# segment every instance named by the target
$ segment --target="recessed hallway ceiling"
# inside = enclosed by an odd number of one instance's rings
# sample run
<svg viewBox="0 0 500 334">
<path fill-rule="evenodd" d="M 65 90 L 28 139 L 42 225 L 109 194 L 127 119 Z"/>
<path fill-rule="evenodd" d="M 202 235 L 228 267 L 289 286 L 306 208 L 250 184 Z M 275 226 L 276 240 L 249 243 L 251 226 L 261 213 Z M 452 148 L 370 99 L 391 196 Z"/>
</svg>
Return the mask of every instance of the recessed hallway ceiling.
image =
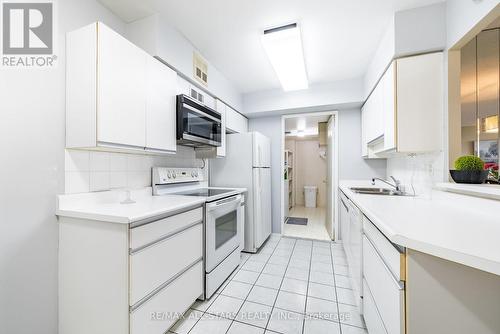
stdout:
<svg viewBox="0 0 500 334">
<path fill-rule="evenodd" d="M 423 6 L 444 0 L 271 0 L 168 0 L 99 0 L 125 21 L 130 22 L 154 13 L 160 13 L 179 31 L 195 45 L 204 56 L 244 93 L 279 88 L 280 84 L 261 45 L 260 36 L 264 29 L 292 22 L 300 22 L 307 71 L 310 84 L 329 82 L 360 77 L 364 74 L 386 28 L 394 12 L 401 10 Z"/>
</svg>

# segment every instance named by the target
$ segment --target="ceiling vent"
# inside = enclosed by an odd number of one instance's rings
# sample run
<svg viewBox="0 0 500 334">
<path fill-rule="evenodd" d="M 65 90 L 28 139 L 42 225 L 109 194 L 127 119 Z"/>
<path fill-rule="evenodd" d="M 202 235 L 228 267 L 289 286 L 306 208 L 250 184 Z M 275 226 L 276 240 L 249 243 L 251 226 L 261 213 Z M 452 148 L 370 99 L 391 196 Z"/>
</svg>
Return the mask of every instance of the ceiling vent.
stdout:
<svg viewBox="0 0 500 334">
<path fill-rule="evenodd" d="M 208 65 L 206 61 L 201 57 L 201 55 L 194 51 L 193 56 L 193 67 L 194 75 L 195 79 L 201 83 L 206 86 L 208 86 Z"/>
</svg>

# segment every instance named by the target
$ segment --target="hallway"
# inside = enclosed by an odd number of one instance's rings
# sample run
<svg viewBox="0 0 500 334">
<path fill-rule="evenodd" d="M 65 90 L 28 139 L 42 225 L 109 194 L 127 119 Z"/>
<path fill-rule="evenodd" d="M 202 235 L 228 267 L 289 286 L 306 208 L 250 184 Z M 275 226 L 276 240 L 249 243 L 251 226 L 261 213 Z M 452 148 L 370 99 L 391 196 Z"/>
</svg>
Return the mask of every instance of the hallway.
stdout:
<svg viewBox="0 0 500 334">
<path fill-rule="evenodd" d="M 324 207 L 311 208 L 307 208 L 303 206 L 294 206 L 289 213 L 289 217 L 294 217 L 307 218 L 308 222 L 307 225 L 284 224 L 284 228 L 283 235 L 289 237 L 295 237 L 320 240 L 331 240 L 325 226 L 326 216 L 326 211 Z"/>
</svg>

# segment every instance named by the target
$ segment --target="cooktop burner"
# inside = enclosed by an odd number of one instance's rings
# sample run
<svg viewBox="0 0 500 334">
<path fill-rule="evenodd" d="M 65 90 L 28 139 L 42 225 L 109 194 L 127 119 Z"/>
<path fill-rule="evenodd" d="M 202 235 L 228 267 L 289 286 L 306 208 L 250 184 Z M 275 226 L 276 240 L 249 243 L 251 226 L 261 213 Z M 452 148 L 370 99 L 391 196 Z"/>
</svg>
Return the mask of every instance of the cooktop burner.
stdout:
<svg viewBox="0 0 500 334">
<path fill-rule="evenodd" d="M 210 197 L 219 195 L 233 191 L 234 190 L 226 189 L 215 189 L 205 188 L 202 188 L 198 189 L 194 189 L 186 191 L 175 193 L 177 195 L 193 196 L 197 196 Z"/>
</svg>

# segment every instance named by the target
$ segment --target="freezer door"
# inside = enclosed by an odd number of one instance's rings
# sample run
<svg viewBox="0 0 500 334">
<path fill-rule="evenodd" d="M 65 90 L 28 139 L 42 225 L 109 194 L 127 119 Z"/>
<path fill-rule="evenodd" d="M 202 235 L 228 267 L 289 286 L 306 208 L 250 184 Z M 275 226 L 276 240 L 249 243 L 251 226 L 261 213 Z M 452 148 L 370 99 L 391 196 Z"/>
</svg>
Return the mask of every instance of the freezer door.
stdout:
<svg viewBox="0 0 500 334">
<path fill-rule="evenodd" d="M 265 136 L 257 132 L 253 132 L 253 167 L 270 167 L 271 163 L 271 158 L 270 139 Z"/>
<path fill-rule="evenodd" d="M 271 233 L 272 224 L 271 219 L 271 172 L 270 168 L 254 168 L 253 172 L 254 174 L 254 217 L 253 221 L 254 227 L 254 245 L 257 250 L 269 236 Z"/>
</svg>

